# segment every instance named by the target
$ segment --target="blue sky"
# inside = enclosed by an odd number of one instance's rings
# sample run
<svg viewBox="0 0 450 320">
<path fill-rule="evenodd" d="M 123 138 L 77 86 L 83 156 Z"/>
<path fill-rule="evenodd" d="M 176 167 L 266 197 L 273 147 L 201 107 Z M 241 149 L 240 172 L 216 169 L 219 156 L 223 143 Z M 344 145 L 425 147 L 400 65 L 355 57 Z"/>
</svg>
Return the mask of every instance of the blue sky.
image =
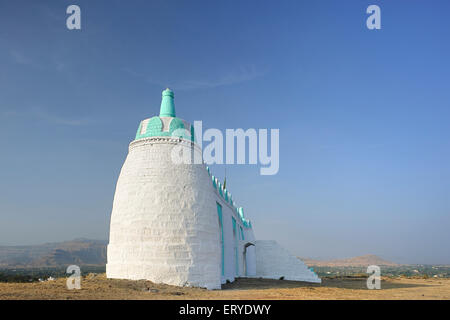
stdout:
<svg viewBox="0 0 450 320">
<path fill-rule="evenodd" d="M 280 172 L 274 176 L 259 176 L 259 166 L 227 166 L 227 184 L 237 203 L 243 206 L 259 239 L 275 239 L 297 255 L 316 258 L 338 258 L 372 253 L 402 263 L 450 263 L 449 245 L 450 241 L 450 50 L 448 16 L 450 5 L 448 1 L 180 1 L 0 1 L 0 245 L 30 244 L 84 237 L 106 239 L 116 179 L 140 120 L 158 114 L 162 89 L 169 86 L 174 90 L 177 115 L 189 121 L 202 120 L 205 128 L 280 128 Z M 81 6 L 82 31 L 71 31 L 66 28 L 66 9 L 71 3 Z M 366 29 L 366 9 L 372 3 L 381 7 L 382 30 Z M 224 166 L 215 165 L 212 173 L 223 178 Z"/>
</svg>

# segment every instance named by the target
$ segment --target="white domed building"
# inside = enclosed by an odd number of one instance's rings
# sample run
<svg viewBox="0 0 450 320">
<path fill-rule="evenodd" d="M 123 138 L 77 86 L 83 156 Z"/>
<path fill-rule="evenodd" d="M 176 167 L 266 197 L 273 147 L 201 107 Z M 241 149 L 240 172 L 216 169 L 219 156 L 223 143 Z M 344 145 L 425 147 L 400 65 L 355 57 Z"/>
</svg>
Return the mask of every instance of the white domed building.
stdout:
<svg viewBox="0 0 450 320">
<path fill-rule="evenodd" d="M 129 152 L 121 170 L 114 197 L 110 228 L 110 236 L 107 252 L 106 274 L 108 278 L 139 280 L 144 279 L 154 282 L 180 286 L 192 286 L 210 289 L 221 289 L 221 284 L 239 277 L 256 277 L 314 282 L 322 281 L 304 263 L 279 246 L 275 241 L 255 241 L 251 222 L 245 218 L 243 208 L 236 206 L 231 195 L 213 175 L 205 164 L 179 164 L 174 162 L 171 155 L 175 145 L 202 158 L 202 150 L 195 141 L 193 126 L 175 115 L 174 94 L 169 88 L 162 92 L 160 115 L 141 121 L 135 139 L 129 144 Z"/>
</svg>

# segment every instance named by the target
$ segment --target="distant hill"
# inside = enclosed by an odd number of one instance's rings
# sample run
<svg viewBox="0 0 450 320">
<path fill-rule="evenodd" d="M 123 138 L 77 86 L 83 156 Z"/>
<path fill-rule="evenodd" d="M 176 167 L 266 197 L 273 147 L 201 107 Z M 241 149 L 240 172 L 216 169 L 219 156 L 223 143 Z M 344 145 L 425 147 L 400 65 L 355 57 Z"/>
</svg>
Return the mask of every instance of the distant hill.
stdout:
<svg viewBox="0 0 450 320">
<path fill-rule="evenodd" d="M 106 265 L 106 249 L 107 241 L 101 240 L 75 239 L 75 240 L 53 243 L 48 243 L 40 245 L 18 246 L 0 246 L 0 268 L 17 268 L 40 267 L 51 267 L 66 266 L 71 264 L 82 265 Z"/>
<path fill-rule="evenodd" d="M 309 266 L 344 267 L 363 267 L 371 265 L 386 266 L 398 266 L 400 265 L 383 259 L 375 255 L 362 255 L 364 256 L 353 257 L 353 258 L 330 260 L 331 261 L 314 260 L 306 258 L 300 258 L 305 264 Z"/>
<path fill-rule="evenodd" d="M 51 243 L 47 243 L 39 245 L 19 246 L 0 246 L 0 268 L 31 268 L 67 266 L 71 264 L 81 265 L 102 266 L 106 265 L 106 251 L 107 241 L 103 240 L 93 240 L 80 238 L 69 241 Z M 385 260 L 375 255 L 366 255 L 345 259 L 341 259 L 326 261 L 304 258 L 300 258 L 306 265 L 311 266 L 343 267 L 376 265 L 383 266 L 398 266 L 398 264 Z"/>
</svg>

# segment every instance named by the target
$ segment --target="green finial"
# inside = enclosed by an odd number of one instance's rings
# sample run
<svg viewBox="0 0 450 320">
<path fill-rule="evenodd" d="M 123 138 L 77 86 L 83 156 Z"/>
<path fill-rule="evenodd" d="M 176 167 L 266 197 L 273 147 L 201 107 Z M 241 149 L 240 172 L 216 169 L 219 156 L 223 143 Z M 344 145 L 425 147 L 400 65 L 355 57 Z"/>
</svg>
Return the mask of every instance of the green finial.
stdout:
<svg viewBox="0 0 450 320">
<path fill-rule="evenodd" d="M 173 91 L 168 88 L 162 92 L 162 98 L 160 110 L 160 117 L 175 117 L 174 95 Z"/>
</svg>

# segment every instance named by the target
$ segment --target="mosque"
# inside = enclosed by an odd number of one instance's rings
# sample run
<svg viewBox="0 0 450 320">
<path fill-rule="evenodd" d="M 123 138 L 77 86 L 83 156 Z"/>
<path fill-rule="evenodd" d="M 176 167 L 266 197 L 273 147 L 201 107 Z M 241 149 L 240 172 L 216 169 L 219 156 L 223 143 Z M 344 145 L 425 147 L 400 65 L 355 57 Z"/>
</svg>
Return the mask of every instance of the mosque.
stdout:
<svg viewBox="0 0 450 320">
<path fill-rule="evenodd" d="M 255 239 L 252 223 L 245 217 L 243 208 L 237 206 L 230 192 L 210 171 L 204 163 L 196 164 L 174 163 L 171 156 L 174 146 L 201 157 L 203 152 L 195 140 L 193 126 L 181 118 L 176 117 L 173 91 L 167 89 L 162 92 L 160 114 L 140 122 L 135 138 L 129 145 L 129 151 L 118 178 L 112 208 L 106 270 L 107 278 L 139 280 L 143 279 L 171 285 L 201 287 L 209 289 L 220 289 L 222 284 L 240 277 L 280 279 L 321 283 L 320 278 L 300 260 L 273 241 Z"/>
</svg>

